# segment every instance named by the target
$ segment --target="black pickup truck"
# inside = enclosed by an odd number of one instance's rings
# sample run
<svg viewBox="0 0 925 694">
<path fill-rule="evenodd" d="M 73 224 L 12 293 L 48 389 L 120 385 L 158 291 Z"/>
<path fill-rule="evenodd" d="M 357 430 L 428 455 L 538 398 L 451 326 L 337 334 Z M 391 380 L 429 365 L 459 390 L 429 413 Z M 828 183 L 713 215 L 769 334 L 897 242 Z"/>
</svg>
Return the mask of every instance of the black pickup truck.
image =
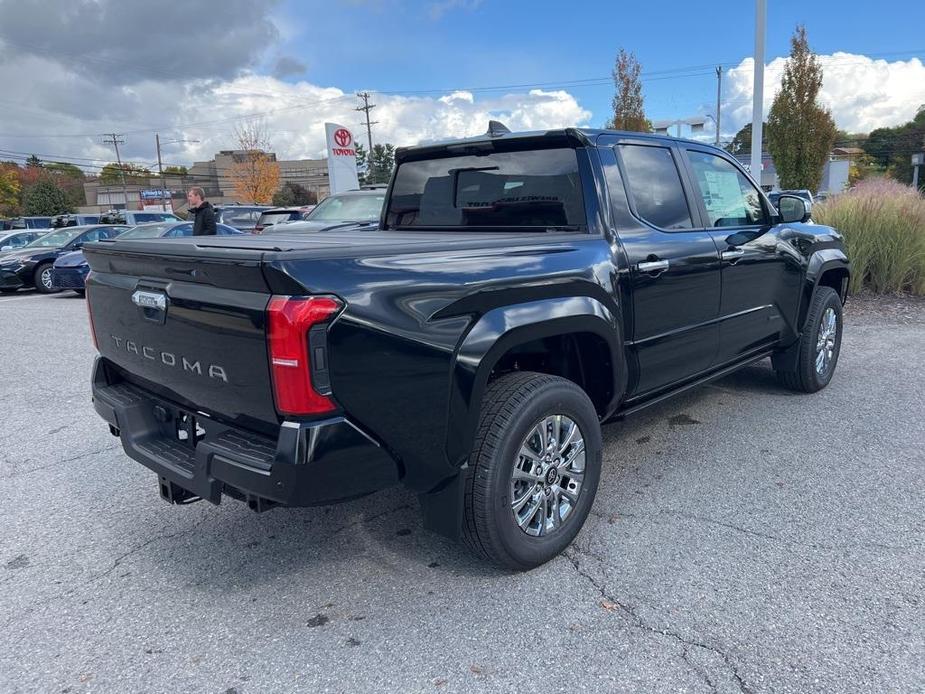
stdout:
<svg viewBox="0 0 925 694">
<path fill-rule="evenodd" d="M 232 497 L 255 509 L 330 504 L 402 483 L 419 495 L 425 527 L 462 540 L 479 555 L 502 566 L 525 570 L 551 559 L 572 541 L 589 514 L 602 470 L 601 425 L 768 356 L 784 387 L 815 392 L 829 383 L 838 360 L 849 265 L 841 235 L 829 227 L 810 224 L 801 198 L 782 196 L 775 208 L 730 155 L 702 143 L 634 133 L 571 129 L 515 135 L 494 123 L 482 137 L 399 150 L 379 230 L 99 243 L 86 246 L 90 316 L 98 351 L 92 381 L 94 406 L 131 457 L 157 473 L 162 498 L 175 504 Z"/>
</svg>

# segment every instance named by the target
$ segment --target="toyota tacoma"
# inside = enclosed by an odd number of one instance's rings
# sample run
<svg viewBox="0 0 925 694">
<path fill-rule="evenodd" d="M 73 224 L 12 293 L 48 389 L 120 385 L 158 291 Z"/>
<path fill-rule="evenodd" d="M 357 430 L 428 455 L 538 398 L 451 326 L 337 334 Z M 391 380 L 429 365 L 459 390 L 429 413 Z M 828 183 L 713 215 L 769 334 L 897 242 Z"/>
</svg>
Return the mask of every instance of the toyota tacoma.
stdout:
<svg viewBox="0 0 925 694">
<path fill-rule="evenodd" d="M 161 496 L 172 504 L 237 498 L 253 509 L 331 504 L 401 484 L 418 494 L 425 527 L 463 541 L 478 555 L 505 568 L 527 569 L 552 559 L 575 538 L 590 511 L 602 472 L 602 423 L 622 418 L 675 394 L 768 357 L 784 388 L 810 393 L 827 386 L 837 365 L 850 267 L 842 237 L 834 228 L 809 223 L 805 201 L 785 194 L 773 205 L 733 157 L 703 143 L 646 134 L 577 129 L 515 134 L 494 121 L 484 136 L 399 150 L 378 230 L 183 239 L 128 240 L 84 246 L 91 272 L 86 283 L 92 330 L 99 354 L 92 375 L 93 403 L 129 456 L 155 472 Z"/>
</svg>

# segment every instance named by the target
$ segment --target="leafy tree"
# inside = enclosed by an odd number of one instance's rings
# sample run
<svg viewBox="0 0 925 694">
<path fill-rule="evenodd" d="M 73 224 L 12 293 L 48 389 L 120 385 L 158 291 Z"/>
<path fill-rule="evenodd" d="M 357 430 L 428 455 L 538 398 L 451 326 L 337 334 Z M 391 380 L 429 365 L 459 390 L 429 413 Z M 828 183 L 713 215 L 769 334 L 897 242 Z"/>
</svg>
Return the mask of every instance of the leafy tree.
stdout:
<svg viewBox="0 0 925 694">
<path fill-rule="evenodd" d="M 640 79 L 641 67 L 636 58 L 634 53 L 627 53 L 622 47 L 617 56 L 612 74 L 615 87 L 615 94 L 612 101 L 613 115 L 608 127 L 621 130 L 647 132 L 651 131 L 651 122 L 645 117 L 642 89 Z"/>
<path fill-rule="evenodd" d="M 913 154 L 925 151 L 925 106 L 922 106 L 911 121 L 893 128 L 880 128 L 872 131 L 867 139 L 861 146 L 870 157 L 893 178 L 903 183 L 911 184 L 913 173 L 911 158 Z M 925 172 L 920 170 L 920 187 L 925 188 Z"/>
<path fill-rule="evenodd" d="M 151 171 L 147 168 L 131 162 L 123 162 L 121 166 L 117 163 L 109 163 L 102 168 L 99 178 L 102 183 L 109 184 L 121 183 L 123 171 L 126 179 L 151 176 Z"/>
<path fill-rule="evenodd" d="M 71 163 L 63 162 L 48 162 L 45 166 L 46 171 L 56 175 L 82 181 L 85 179 L 85 173 L 77 166 Z"/>
<path fill-rule="evenodd" d="M 163 172 L 166 176 L 168 174 L 185 176 L 189 174 L 187 166 L 168 166 L 163 168 Z"/>
<path fill-rule="evenodd" d="M 76 207 L 86 205 L 86 197 L 83 184 L 86 177 L 84 172 L 74 164 L 63 162 L 47 162 L 43 169 L 52 177 L 56 184 L 66 192 L 71 206 Z"/>
<path fill-rule="evenodd" d="M 235 129 L 238 148 L 242 151 L 235 154 L 230 174 L 234 188 L 235 196 L 244 202 L 263 203 L 270 202 L 279 184 L 280 168 L 274 157 L 266 152 L 270 149 L 269 139 L 265 124 L 260 121 L 250 121 Z"/>
<path fill-rule="evenodd" d="M 357 141 L 355 150 L 356 152 L 356 162 L 358 173 L 358 180 L 361 185 L 367 183 L 368 171 L 368 153 L 365 146 Z"/>
<path fill-rule="evenodd" d="M 730 154 L 737 155 L 747 155 L 751 153 L 752 133 L 752 124 L 747 122 L 736 134 L 731 142 L 727 144 L 725 148 Z M 763 132 L 767 127 L 767 123 L 763 123 Z"/>
<path fill-rule="evenodd" d="M 19 209 L 21 188 L 18 173 L 18 166 L 14 166 L 0 165 L 0 214 L 9 215 L 16 214 Z"/>
<path fill-rule="evenodd" d="M 303 186 L 293 182 L 287 182 L 273 195 L 272 202 L 273 205 L 281 207 L 292 207 L 317 204 L 317 195 Z"/>
<path fill-rule="evenodd" d="M 780 90 L 775 96 L 768 118 L 768 148 L 777 170 L 782 188 L 818 190 L 824 169 L 836 137 L 836 127 L 829 111 L 820 105 L 817 100 L 823 77 L 821 66 L 809 46 L 804 26 L 798 25 L 791 39 L 791 52 L 785 66 Z"/>
<path fill-rule="evenodd" d="M 74 211 L 66 192 L 52 181 L 46 179 L 35 183 L 24 191 L 23 200 L 23 211 L 25 215 L 50 216 Z"/>
<path fill-rule="evenodd" d="M 26 161 L 26 168 L 41 168 L 43 165 L 41 160 L 37 156 L 33 154 Z"/>
<path fill-rule="evenodd" d="M 391 144 L 374 144 L 368 171 L 366 178 L 366 182 L 372 184 L 379 184 L 388 183 L 391 177 L 395 164 L 395 147 Z"/>
</svg>

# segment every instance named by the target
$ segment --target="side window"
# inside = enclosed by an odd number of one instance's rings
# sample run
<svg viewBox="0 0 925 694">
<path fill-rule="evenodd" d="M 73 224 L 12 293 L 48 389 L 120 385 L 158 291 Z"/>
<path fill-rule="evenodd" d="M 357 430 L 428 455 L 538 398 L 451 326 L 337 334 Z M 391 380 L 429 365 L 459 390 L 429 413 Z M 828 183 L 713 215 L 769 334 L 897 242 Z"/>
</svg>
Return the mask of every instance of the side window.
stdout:
<svg viewBox="0 0 925 694">
<path fill-rule="evenodd" d="M 192 224 L 184 224 L 173 228 L 168 234 L 167 237 L 174 238 L 191 236 L 193 228 Z"/>
<path fill-rule="evenodd" d="M 692 228 L 693 224 L 679 173 L 669 148 L 638 145 L 620 145 L 619 148 L 626 173 L 628 188 L 632 196 L 638 215 L 653 226 L 667 230 L 679 230 Z"/>
<path fill-rule="evenodd" d="M 107 238 L 106 229 L 98 228 L 84 233 L 79 240 L 82 243 L 94 242 L 100 240 L 100 238 Z"/>
<path fill-rule="evenodd" d="M 761 201 L 761 195 L 748 179 L 732 164 L 720 156 L 689 149 L 688 155 L 700 193 L 703 199 L 710 225 L 716 227 L 758 225 L 769 224 L 769 219 Z"/>
</svg>

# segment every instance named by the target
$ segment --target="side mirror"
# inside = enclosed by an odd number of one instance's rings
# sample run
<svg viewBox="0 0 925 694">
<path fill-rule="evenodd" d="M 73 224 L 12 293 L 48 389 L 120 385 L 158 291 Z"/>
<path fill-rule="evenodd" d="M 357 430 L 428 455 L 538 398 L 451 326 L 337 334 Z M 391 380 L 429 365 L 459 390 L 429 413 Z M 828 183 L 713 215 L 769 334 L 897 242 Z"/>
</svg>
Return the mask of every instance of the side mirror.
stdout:
<svg viewBox="0 0 925 694">
<path fill-rule="evenodd" d="M 805 200 L 799 196 L 791 195 L 781 195 L 777 203 L 778 210 L 783 223 L 805 222 L 809 219 L 810 213 Z"/>
<path fill-rule="evenodd" d="M 71 247 L 72 250 L 78 250 L 82 248 L 83 246 L 83 242 L 79 242 L 74 244 Z"/>
</svg>

